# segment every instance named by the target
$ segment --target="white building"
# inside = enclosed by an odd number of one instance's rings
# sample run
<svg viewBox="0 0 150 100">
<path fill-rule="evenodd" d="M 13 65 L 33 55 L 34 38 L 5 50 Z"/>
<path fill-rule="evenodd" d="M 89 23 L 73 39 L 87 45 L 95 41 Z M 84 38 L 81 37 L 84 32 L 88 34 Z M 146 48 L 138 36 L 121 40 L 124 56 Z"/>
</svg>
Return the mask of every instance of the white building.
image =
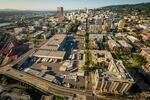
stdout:
<svg viewBox="0 0 150 100">
<path fill-rule="evenodd" d="M 135 83 L 133 79 L 129 73 L 124 66 L 121 60 L 114 60 L 112 59 L 109 64 L 108 69 L 107 67 L 107 71 L 103 71 L 102 69 L 97 70 L 95 74 L 95 87 L 94 87 L 96 91 L 96 92 L 103 93 L 119 94 L 122 94 L 127 93 L 131 86 Z"/>
<path fill-rule="evenodd" d="M 17 34 L 19 34 L 26 31 L 26 28 L 24 27 L 20 27 L 22 28 L 14 28 L 14 32 Z"/>
<path fill-rule="evenodd" d="M 130 41 L 134 43 L 134 42 L 138 42 L 139 40 L 133 36 L 129 36 L 129 34 L 127 37 Z"/>
</svg>

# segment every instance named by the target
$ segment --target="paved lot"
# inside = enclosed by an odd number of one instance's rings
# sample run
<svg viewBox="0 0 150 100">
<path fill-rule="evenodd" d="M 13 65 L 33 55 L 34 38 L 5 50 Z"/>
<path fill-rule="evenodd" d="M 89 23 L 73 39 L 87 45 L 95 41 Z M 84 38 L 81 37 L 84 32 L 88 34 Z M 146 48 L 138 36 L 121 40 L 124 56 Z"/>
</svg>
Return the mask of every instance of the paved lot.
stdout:
<svg viewBox="0 0 150 100">
<path fill-rule="evenodd" d="M 51 73 L 56 76 L 60 77 L 64 75 L 70 75 L 70 72 L 68 71 L 63 71 L 65 72 L 59 71 L 59 69 L 62 65 L 63 62 L 60 63 L 45 63 L 33 64 L 33 67 L 39 69 L 41 69 L 39 68 L 43 65 L 48 66 L 49 70 L 53 72 Z M 85 81 L 84 77 L 78 77 L 78 81 L 76 82 L 75 80 L 71 79 L 64 79 L 63 83 L 64 82 L 68 84 L 69 83 L 78 88 L 79 88 L 83 87 L 81 88 L 85 87 Z"/>
</svg>

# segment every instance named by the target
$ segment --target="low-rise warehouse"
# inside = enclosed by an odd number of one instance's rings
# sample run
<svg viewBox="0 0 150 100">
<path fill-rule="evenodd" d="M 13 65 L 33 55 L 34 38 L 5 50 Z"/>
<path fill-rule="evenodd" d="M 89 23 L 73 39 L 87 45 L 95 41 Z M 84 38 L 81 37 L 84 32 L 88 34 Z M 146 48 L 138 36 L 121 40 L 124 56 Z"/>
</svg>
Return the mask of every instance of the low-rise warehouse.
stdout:
<svg viewBox="0 0 150 100">
<path fill-rule="evenodd" d="M 40 47 L 40 49 L 45 50 L 53 50 L 57 51 L 58 50 L 62 50 L 63 45 L 64 46 L 66 39 L 66 35 L 64 34 L 58 34 L 60 35 L 57 34 L 55 35 L 47 41 L 44 45 Z"/>
<path fill-rule="evenodd" d="M 55 59 L 59 59 L 63 60 L 65 55 L 65 52 L 63 51 L 53 51 L 43 50 L 39 50 L 33 55 L 40 58 L 48 58 Z"/>
<path fill-rule="evenodd" d="M 41 46 L 37 52 L 35 52 L 33 56 L 41 58 L 44 58 L 57 59 L 63 60 L 65 56 L 66 52 L 64 51 L 62 51 L 65 44 L 66 39 L 66 35 L 64 34 L 58 34 L 60 35 L 57 34 L 55 35 L 51 38 L 42 46 Z"/>
</svg>

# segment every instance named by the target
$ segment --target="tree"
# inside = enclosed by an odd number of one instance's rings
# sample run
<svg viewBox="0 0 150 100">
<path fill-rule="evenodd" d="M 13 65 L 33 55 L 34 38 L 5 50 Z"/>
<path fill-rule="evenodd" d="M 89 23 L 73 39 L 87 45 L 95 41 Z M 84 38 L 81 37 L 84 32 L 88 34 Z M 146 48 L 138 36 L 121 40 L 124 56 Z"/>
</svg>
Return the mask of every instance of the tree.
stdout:
<svg viewBox="0 0 150 100">
<path fill-rule="evenodd" d="M 146 62 L 145 58 L 139 55 L 135 54 L 133 56 L 133 60 L 140 66 L 147 64 L 146 63 Z"/>
<path fill-rule="evenodd" d="M 2 76 L 1 80 L 2 84 L 8 84 L 7 79 L 7 77 L 3 76 Z"/>
<path fill-rule="evenodd" d="M 51 27 L 50 32 L 53 34 L 57 33 L 57 29 L 53 28 L 52 29 Z"/>
<path fill-rule="evenodd" d="M 84 71 L 87 69 L 86 65 L 82 65 L 81 69 Z"/>
<path fill-rule="evenodd" d="M 71 24 L 68 30 L 70 31 L 68 32 L 77 32 L 78 26 L 82 23 L 80 21 L 76 20 L 75 19 L 75 23 Z"/>
<path fill-rule="evenodd" d="M 63 97 L 58 96 L 54 96 L 53 100 L 64 100 Z"/>
</svg>

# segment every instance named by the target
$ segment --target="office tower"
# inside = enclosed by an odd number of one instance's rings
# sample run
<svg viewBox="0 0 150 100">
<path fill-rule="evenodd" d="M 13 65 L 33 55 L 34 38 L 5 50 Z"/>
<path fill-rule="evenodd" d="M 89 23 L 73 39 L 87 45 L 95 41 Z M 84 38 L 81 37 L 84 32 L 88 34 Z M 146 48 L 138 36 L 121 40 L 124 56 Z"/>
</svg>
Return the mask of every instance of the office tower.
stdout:
<svg viewBox="0 0 150 100">
<path fill-rule="evenodd" d="M 63 22 L 64 18 L 64 16 L 63 7 L 57 7 L 57 12 L 58 22 L 61 22 L 59 23 Z"/>
</svg>

